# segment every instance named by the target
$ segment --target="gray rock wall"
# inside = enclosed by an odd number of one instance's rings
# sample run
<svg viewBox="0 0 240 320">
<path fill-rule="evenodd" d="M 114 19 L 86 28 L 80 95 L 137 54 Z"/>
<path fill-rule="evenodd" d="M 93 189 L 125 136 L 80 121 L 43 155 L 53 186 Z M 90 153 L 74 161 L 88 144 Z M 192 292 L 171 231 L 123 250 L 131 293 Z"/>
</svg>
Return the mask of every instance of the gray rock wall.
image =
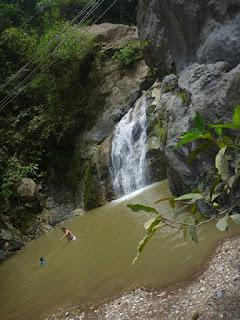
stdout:
<svg viewBox="0 0 240 320">
<path fill-rule="evenodd" d="M 202 154 L 191 166 L 187 162 L 187 157 L 194 144 L 178 149 L 175 146 L 179 136 L 193 127 L 193 119 L 196 111 L 202 114 L 207 123 L 230 121 L 235 106 L 240 103 L 240 0 L 214 0 L 208 1 L 186 0 L 140 0 L 138 14 L 138 29 L 140 39 L 146 41 L 145 52 L 145 58 L 148 65 L 153 68 L 157 68 L 161 76 L 174 72 L 175 74 L 161 79 L 161 93 L 157 108 L 159 118 L 167 132 L 166 143 L 163 150 L 167 170 L 167 174 L 172 192 L 178 195 L 194 189 L 213 163 L 212 154 Z"/>
<path fill-rule="evenodd" d="M 138 14 L 138 27 L 140 39 L 147 40 L 148 44 L 145 50 L 146 61 L 150 66 L 159 68 L 162 72 L 169 73 L 175 69 L 179 72 L 194 62 L 205 63 L 212 63 L 220 61 L 228 62 L 230 67 L 234 67 L 240 63 L 240 0 L 213 0 L 209 1 L 189 0 L 140 0 Z"/>
</svg>

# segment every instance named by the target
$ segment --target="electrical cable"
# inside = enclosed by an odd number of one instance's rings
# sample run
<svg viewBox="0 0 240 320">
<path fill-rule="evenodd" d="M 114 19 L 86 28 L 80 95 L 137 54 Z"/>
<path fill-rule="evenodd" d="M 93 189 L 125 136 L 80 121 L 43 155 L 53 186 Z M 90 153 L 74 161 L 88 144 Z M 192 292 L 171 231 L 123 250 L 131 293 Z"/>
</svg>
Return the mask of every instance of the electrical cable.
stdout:
<svg viewBox="0 0 240 320">
<path fill-rule="evenodd" d="M 23 66 L 13 75 L 4 83 L 0 86 L 0 90 L 3 90 L 8 84 L 14 80 L 29 66 L 33 63 L 35 59 L 39 57 L 42 53 L 44 53 L 47 49 L 55 40 L 56 39 L 60 38 L 61 35 L 70 28 L 71 25 L 83 14 L 87 11 L 92 4 L 94 4 L 95 6 L 96 1 L 94 0 L 91 1 L 93 2 L 89 2 L 73 19 L 70 22 L 66 23 L 66 24 L 60 33 L 54 36 L 44 48 L 43 50 L 42 50 L 37 54 L 29 61 Z"/>
<path fill-rule="evenodd" d="M 30 78 L 33 73 L 41 67 L 44 63 L 44 61 L 34 68 L 31 73 L 20 82 L 5 98 L 4 97 L 0 103 L 0 110 L 1 110 L 5 107 L 5 103 L 7 104 L 9 103 L 8 99 L 9 100 L 14 92 L 17 89 L 23 84 L 27 81 L 26 80 Z M 101 4 L 105 0 L 99 0 L 98 4 L 97 2 L 95 6 L 96 7 L 91 8 L 91 9 L 85 16 L 75 27 L 75 29 L 76 29 L 78 25 L 86 20 Z M 58 45 L 45 59 L 48 59 L 52 54 L 53 53 L 57 52 L 56 51 L 60 46 L 65 41 L 70 37 L 67 36 L 71 35 L 71 29 L 69 33 L 63 40 L 62 38 L 62 40 Z M 44 72 L 47 68 L 45 68 L 40 74 Z M 15 93 L 15 95 L 14 97 L 18 95 L 20 93 Z M 51 62 L 49 66 L 53 64 Z M 12 99 L 10 100 L 11 102 L 12 100 Z"/>
<path fill-rule="evenodd" d="M 47 65 L 42 71 L 27 84 L 22 88 L 20 92 L 16 92 L 15 94 L 9 101 L 1 103 L 3 102 L 1 100 L 0 106 L 0 110 L 3 110 L 5 107 L 7 105 L 12 101 L 14 100 L 16 96 L 17 96 L 27 87 L 35 80 L 44 72 L 58 59 L 56 57 L 52 62 Z M 94 24 L 100 20 L 115 4 L 118 0 L 116 0 L 112 2 L 112 3 L 93 23 Z M 82 35 L 86 34 L 87 33 L 89 28 L 82 33 Z M 81 22 L 81 21 L 75 26 L 76 29 Z M 95 11 L 98 7 L 99 5 L 93 10 Z M 100 4 L 103 1 L 105 0 L 100 0 Z M 60 47 L 58 46 L 55 50 Z M 65 38 L 64 42 L 66 40 Z M 33 71 L 31 73 L 33 73 L 34 69 Z M 32 74 L 28 75 L 30 76 Z M 23 79 L 22 83 L 24 81 Z M 20 86 L 22 84 L 21 82 Z M 14 91 L 16 89 L 15 87 Z"/>
</svg>

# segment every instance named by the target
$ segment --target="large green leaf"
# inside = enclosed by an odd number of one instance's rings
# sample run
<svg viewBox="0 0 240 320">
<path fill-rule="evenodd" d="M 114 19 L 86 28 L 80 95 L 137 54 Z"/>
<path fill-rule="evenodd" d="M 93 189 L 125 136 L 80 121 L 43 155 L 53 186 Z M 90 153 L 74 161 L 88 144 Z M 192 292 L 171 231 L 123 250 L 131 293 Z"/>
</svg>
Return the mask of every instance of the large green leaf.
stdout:
<svg viewBox="0 0 240 320">
<path fill-rule="evenodd" d="M 226 214 L 223 218 L 219 219 L 216 225 L 216 226 L 220 231 L 224 231 L 228 230 L 229 222 L 228 223 L 229 216 L 227 215 Z"/>
<path fill-rule="evenodd" d="M 225 148 L 220 149 L 215 159 L 215 165 L 223 181 L 228 182 L 228 181 L 230 177 L 229 167 L 227 157 L 225 156 L 226 148 L 228 147 L 223 147 Z"/>
<path fill-rule="evenodd" d="M 137 250 L 138 250 L 137 256 L 134 259 L 132 263 L 132 265 L 136 262 L 139 257 L 140 254 L 143 250 L 146 245 L 157 230 L 160 226 L 160 224 L 158 228 L 154 228 L 152 231 L 152 232 L 149 233 L 139 242 Z"/>
<path fill-rule="evenodd" d="M 207 132 L 203 134 L 201 131 L 197 130 L 191 130 L 193 131 L 186 132 L 184 135 L 180 136 L 180 140 L 177 144 L 177 147 L 179 147 L 183 145 L 194 141 L 199 139 L 212 140 L 213 140 L 213 138 L 210 132 Z"/>
<path fill-rule="evenodd" d="M 236 106 L 236 107 L 234 111 L 233 118 L 233 122 L 236 127 L 240 128 L 240 105 Z"/>
<path fill-rule="evenodd" d="M 158 218 L 153 218 L 149 220 L 144 224 L 144 228 L 149 232 L 151 232 L 155 226 L 159 225 L 159 223 L 160 223 L 162 219 L 161 217 L 156 217 Z"/>
<path fill-rule="evenodd" d="M 228 136 L 223 136 L 222 138 L 217 140 L 217 143 L 220 149 L 228 146 L 233 144 L 233 140 Z"/>
<path fill-rule="evenodd" d="M 226 124 L 221 124 L 209 125 L 210 128 L 221 129 L 236 129 L 240 128 L 233 123 L 224 123 Z"/>
<path fill-rule="evenodd" d="M 184 201 L 191 200 L 196 201 L 202 199 L 203 199 L 203 195 L 199 193 L 187 193 L 189 194 L 185 194 L 177 198 L 175 198 L 175 201 Z"/>
<path fill-rule="evenodd" d="M 218 137 L 221 137 L 223 133 L 223 128 L 219 128 L 218 127 L 214 128 L 216 133 Z"/>
<path fill-rule="evenodd" d="M 161 199 L 160 199 L 155 202 L 155 204 L 167 201 L 170 201 L 174 198 L 172 197 L 165 197 Z"/>
<path fill-rule="evenodd" d="M 181 136 L 180 135 L 180 140 L 177 144 L 177 147 L 179 147 L 183 145 L 191 142 L 198 139 L 202 136 L 202 132 L 197 130 L 193 130 L 193 131 L 186 132 L 186 133 Z"/>
<path fill-rule="evenodd" d="M 203 133 L 205 130 L 205 125 L 204 118 L 197 112 L 196 111 L 196 115 L 194 119 L 195 125 L 197 129 Z"/>
<path fill-rule="evenodd" d="M 230 215 L 230 217 L 236 224 L 240 224 L 240 214 L 232 214 L 234 215 Z"/>
<path fill-rule="evenodd" d="M 127 207 L 131 209 L 134 212 L 145 211 L 143 212 L 151 213 L 159 215 L 159 212 L 154 208 L 146 206 L 139 204 L 128 204 Z"/>
</svg>

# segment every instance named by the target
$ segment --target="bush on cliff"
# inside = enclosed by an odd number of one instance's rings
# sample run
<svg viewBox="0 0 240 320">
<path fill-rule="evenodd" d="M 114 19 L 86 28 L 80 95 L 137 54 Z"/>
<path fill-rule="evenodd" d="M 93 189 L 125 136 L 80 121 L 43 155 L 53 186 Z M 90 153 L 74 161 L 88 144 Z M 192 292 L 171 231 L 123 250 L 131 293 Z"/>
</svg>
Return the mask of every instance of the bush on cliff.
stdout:
<svg viewBox="0 0 240 320">
<path fill-rule="evenodd" d="M 113 58 L 116 60 L 120 67 L 124 68 L 129 67 L 133 65 L 139 60 L 142 58 L 142 50 L 141 45 L 139 40 L 131 40 L 122 48 L 114 54 Z"/>
</svg>

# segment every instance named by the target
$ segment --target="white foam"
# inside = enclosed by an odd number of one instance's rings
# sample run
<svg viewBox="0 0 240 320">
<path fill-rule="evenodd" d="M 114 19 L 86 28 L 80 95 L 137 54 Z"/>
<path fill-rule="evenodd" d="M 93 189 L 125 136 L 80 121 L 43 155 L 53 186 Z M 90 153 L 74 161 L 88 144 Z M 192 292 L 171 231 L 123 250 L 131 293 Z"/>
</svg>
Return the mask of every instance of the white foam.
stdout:
<svg viewBox="0 0 240 320">
<path fill-rule="evenodd" d="M 122 197 L 119 198 L 112 201 L 111 202 L 112 204 L 116 204 L 126 201 L 135 197 L 138 195 L 139 195 L 149 189 L 150 189 L 159 184 L 159 182 L 157 182 L 155 183 L 150 185 L 139 189 Z"/>
</svg>

